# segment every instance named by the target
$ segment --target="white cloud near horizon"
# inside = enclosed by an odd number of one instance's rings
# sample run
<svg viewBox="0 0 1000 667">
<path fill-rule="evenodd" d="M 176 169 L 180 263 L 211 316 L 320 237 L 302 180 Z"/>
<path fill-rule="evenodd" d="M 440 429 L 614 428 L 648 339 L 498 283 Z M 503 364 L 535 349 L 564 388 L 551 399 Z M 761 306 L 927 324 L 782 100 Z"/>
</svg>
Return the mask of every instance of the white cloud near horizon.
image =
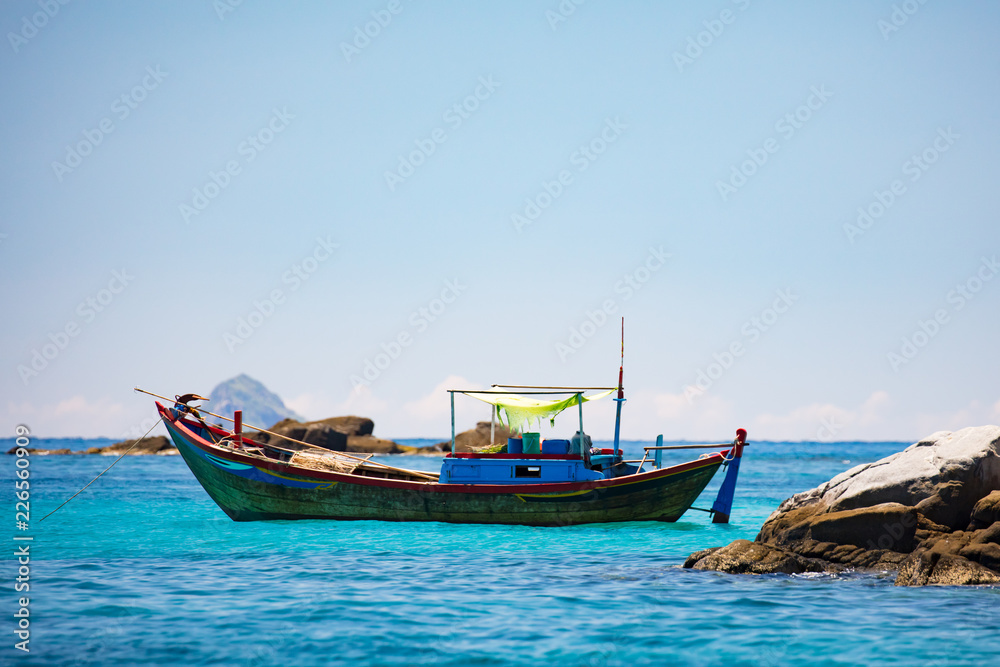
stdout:
<svg viewBox="0 0 1000 667">
<path fill-rule="evenodd" d="M 283 401 L 287 407 L 301 415 L 308 421 L 319 420 L 334 416 L 350 415 L 369 416 L 374 413 L 380 413 L 388 409 L 388 404 L 374 394 L 370 388 L 365 386 L 358 386 L 350 391 L 345 398 L 341 400 L 335 399 L 326 394 L 310 393 L 301 394 L 292 399 Z"/>
<path fill-rule="evenodd" d="M 117 402 L 105 396 L 89 399 L 81 395 L 75 395 L 56 402 L 37 405 L 30 402 L 7 402 L 5 418 L 11 424 L 6 430 L 13 437 L 13 427 L 18 424 L 26 424 L 34 437 L 59 438 L 87 437 L 138 438 L 156 421 L 156 415 L 151 403 L 142 402 L 132 406 Z M 150 435 L 166 434 L 164 427 L 158 427 Z"/>
<path fill-rule="evenodd" d="M 765 413 L 755 418 L 755 426 L 759 428 L 764 440 L 808 440 L 831 441 L 839 439 L 855 439 L 859 427 L 873 426 L 878 424 L 885 409 L 891 406 L 891 400 L 887 392 L 879 390 L 872 393 L 862 405 L 854 409 L 846 408 L 829 403 L 824 404 L 816 403 L 796 408 L 784 414 L 775 414 Z"/>
</svg>

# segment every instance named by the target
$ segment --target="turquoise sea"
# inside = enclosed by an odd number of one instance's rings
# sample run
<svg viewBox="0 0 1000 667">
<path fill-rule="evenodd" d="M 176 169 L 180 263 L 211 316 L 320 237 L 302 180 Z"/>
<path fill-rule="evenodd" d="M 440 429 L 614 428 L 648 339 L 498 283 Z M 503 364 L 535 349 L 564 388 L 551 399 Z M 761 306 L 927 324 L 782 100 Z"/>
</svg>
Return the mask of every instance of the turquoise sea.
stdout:
<svg viewBox="0 0 1000 667">
<path fill-rule="evenodd" d="M 761 524 L 785 497 L 814 486 L 851 467 L 900 450 L 909 443 L 754 443 L 744 456 L 731 525 L 712 525 L 707 514 L 691 511 L 675 524 L 637 523 L 550 528 L 373 522 L 232 522 L 208 497 L 178 457 L 126 457 L 90 488 L 41 524 L 39 519 L 86 484 L 114 460 L 97 456 L 32 456 L 29 530 L 15 530 L 15 457 L 1 457 L 10 515 L 3 580 L 0 665 L 483 665 L 935 665 L 988 665 L 1000 659 L 1000 588 L 896 588 L 884 574 L 737 576 L 681 569 L 691 551 L 755 536 Z M 30 654 L 14 650 L 18 597 L 30 597 Z M 30 544 L 30 593 L 15 593 L 15 545 Z M 79 449 L 111 441 L 34 439 L 31 446 Z M 395 465 L 437 470 L 439 458 L 383 457 Z M 721 480 L 720 474 L 696 505 L 708 507 Z M 641 455 L 641 443 L 626 443 L 626 456 Z M 32 536 L 32 542 L 14 542 L 13 536 Z"/>
</svg>

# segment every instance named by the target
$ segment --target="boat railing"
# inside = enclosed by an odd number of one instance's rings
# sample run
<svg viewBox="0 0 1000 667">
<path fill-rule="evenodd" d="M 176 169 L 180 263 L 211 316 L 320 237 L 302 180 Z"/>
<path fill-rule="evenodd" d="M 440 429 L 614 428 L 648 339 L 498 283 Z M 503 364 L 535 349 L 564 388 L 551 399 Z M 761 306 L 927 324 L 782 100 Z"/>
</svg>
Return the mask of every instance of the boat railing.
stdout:
<svg viewBox="0 0 1000 667">
<path fill-rule="evenodd" d="M 722 443 L 720 444 L 705 444 L 683 445 L 676 445 L 660 446 L 656 445 L 652 446 L 644 446 L 644 449 L 649 451 L 656 450 L 669 450 L 692 449 L 713 449 L 728 448 L 732 446 L 732 443 Z"/>
<path fill-rule="evenodd" d="M 733 447 L 735 443 L 703 444 L 663 445 L 663 434 L 657 436 L 656 445 L 644 445 L 644 455 L 642 459 L 623 461 L 626 463 L 640 463 L 640 472 L 642 464 L 646 462 L 650 452 L 653 452 L 653 458 L 651 462 L 657 470 L 662 467 L 662 452 L 666 451 L 677 450 L 710 449 L 722 452 Z"/>
</svg>

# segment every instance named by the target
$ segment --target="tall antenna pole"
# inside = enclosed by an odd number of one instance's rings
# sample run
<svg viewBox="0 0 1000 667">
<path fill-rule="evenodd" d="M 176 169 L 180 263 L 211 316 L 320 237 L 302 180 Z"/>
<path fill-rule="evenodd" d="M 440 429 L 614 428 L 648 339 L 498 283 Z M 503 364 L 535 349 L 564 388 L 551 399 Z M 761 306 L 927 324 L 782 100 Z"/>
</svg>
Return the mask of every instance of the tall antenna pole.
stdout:
<svg viewBox="0 0 1000 667">
<path fill-rule="evenodd" d="M 624 399 L 623 386 L 623 371 L 624 349 L 624 317 L 622 317 L 621 326 L 621 356 L 619 376 L 618 387 L 618 399 Z"/>
<path fill-rule="evenodd" d="M 615 429 L 614 448 L 613 455 L 618 456 L 620 437 L 621 411 L 622 405 L 625 401 L 623 387 L 624 340 L 624 317 L 622 317 L 622 327 L 621 362 L 619 371 L 618 390 L 617 398 L 615 400 L 616 404 L 616 416 Z"/>
</svg>

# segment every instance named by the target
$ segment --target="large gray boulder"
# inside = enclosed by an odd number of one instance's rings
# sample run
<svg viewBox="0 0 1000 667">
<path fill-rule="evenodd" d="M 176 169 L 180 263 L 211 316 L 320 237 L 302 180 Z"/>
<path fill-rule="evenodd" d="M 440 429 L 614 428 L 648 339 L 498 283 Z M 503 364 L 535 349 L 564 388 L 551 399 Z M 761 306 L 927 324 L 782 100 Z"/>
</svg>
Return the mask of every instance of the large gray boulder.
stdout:
<svg viewBox="0 0 1000 667">
<path fill-rule="evenodd" d="M 984 426 L 934 434 L 897 453 L 870 464 L 860 465 L 815 488 L 787 498 L 765 522 L 752 547 L 742 540 L 725 547 L 693 553 L 684 566 L 737 573 L 798 572 L 818 568 L 836 572 L 848 568 L 898 571 L 897 585 L 951 585 L 1000 583 L 1000 426 Z"/>
<path fill-rule="evenodd" d="M 343 416 L 308 422 L 302 422 L 292 419 L 285 419 L 266 429 L 273 433 L 329 450 L 345 452 L 362 453 L 395 454 L 403 452 L 402 448 L 394 441 L 373 437 L 374 423 L 370 418 L 355 416 Z M 275 445 L 294 450 L 302 449 L 303 445 L 263 432 L 250 432 L 250 437 L 259 443 Z"/>
<path fill-rule="evenodd" d="M 930 521 L 955 529 L 963 528 L 968 524 L 974 505 L 994 490 L 1000 489 L 1000 426 L 968 427 L 955 432 L 937 432 L 897 453 L 873 463 L 860 465 L 841 474 L 816 488 L 793 496 L 783 502 L 767 521 L 794 509 L 814 505 L 823 505 L 830 511 L 848 510 L 888 503 L 897 503 L 915 508 Z"/>
</svg>

